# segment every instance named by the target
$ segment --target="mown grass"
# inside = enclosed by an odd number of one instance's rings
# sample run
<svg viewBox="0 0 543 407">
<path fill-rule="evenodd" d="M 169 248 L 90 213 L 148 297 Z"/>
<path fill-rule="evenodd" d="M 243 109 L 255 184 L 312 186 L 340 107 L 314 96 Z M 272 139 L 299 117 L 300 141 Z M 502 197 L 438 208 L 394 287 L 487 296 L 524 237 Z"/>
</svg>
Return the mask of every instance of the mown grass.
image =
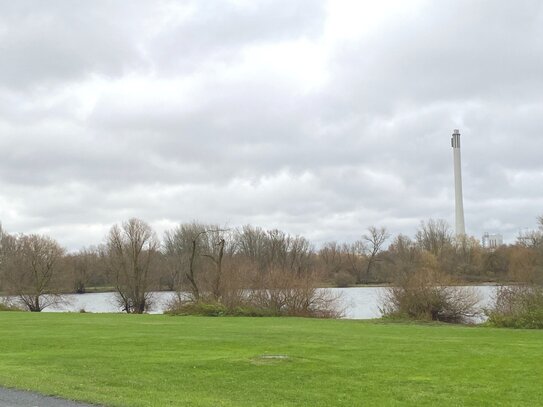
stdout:
<svg viewBox="0 0 543 407">
<path fill-rule="evenodd" d="M 455 406 L 463 405 L 514 406 L 543 404 L 543 332 L 443 325 L 427 325 L 291 318 L 179 317 L 160 315 L 85 314 L 38 314 L 1 312 L 0 319 L 2 338 L 0 345 L 0 385 L 38 391 L 47 394 L 115 406 Z M 288 355 L 280 359 L 261 358 L 264 355 Z"/>
</svg>

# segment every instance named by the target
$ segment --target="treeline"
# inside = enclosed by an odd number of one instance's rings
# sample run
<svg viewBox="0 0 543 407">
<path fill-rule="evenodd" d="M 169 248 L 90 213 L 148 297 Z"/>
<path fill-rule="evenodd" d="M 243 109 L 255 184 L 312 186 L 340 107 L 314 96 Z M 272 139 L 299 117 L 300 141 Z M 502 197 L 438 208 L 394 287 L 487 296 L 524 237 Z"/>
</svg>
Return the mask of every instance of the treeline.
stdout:
<svg viewBox="0 0 543 407">
<path fill-rule="evenodd" d="M 386 289 L 381 304 L 383 318 L 437 321 L 460 323 L 474 323 L 485 315 L 487 325 L 498 327 L 531 328 L 543 328 L 543 217 L 539 217 L 539 229 L 520 236 L 515 244 L 484 250 L 473 239 L 462 237 L 453 239 L 447 238 L 446 225 L 442 222 L 431 222 L 422 225 L 413 242 L 407 241 L 407 246 L 412 250 L 397 250 L 405 239 L 398 237 L 388 250 L 399 264 L 409 265 L 396 270 L 391 286 Z M 466 282 L 480 281 L 480 279 L 495 281 L 499 283 L 490 303 L 481 302 L 480 294 L 471 286 L 467 286 Z M 398 252 L 415 253 L 415 255 L 397 256 Z M 409 260 L 403 262 L 402 257 Z"/>
<path fill-rule="evenodd" d="M 496 282 L 503 283 L 543 277 L 543 216 L 538 221 L 539 229 L 518 238 L 515 244 L 501 246 L 493 248 L 483 248 L 479 240 L 469 236 L 455 236 L 447 223 L 441 220 L 431 220 L 421 223 L 414 237 L 402 235 L 391 237 L 384 228 L 370 227 L 362 239 L 351 244 L 327 243 L 315 253 L 316 262 L 324 271 L 328 283 L 337 286 L 349 286 L 355 284 L 370 284 L 393 283 L 401 276 L 422 269 L 427 269 L 447 275 L 456 280 L 468 283 Z"/>
<path fill-rule="evenodd" d="M 167 290 L 180 292 L 180 301 L 203 302 L 225 305 L 229 309 L 248 304 L 252 307 L 296 314 L 327 312 L 322 305 L 333 299 L 320 297 L 318 287 L 394 283 L 402 276 L 409 275 L 423 269 L 449 276 L 454 280 L 468 283 L 524 281 L 538 279 L 543 275 L 543 216 L 537 220 L 539 229 L 512 244 L 485 250 L 476 238 L 466 236 L 455 237 L 447 223 L 440 220 L 423 221 L 413 238 L 403 235 L 391 236 L 385 228 L 371 227 L 354 243 L 329 242 L 316 249 L 306 238 L 275 230 L 267 230 L 249 225 L 239 228 L 233 228 L 195 222 L 184 224 L 166 232 L 161 240 L 147 223 L 138 219 L 131 219 L 119 225 L 114 225 L 101 244 L 69 254 L 55 239 L 41 235 L 10 234 L 0 229 L 0 291 L 13 298 L 29 310 L 38 311 L 63 300 L 62 293 L 83 293 L 95 290 L 116 291 L 120 308 L 127 312 L 142 313 L 152 306 L 152 291 Z M 253 293 L 251 300 L 247 299 L 247 292 Z"/>
<path fill-rule="evenodd" d="M 262 314 L 283 315 L 331 316 L 336 312 L 330 305 L 333 298 L 317 289 L 323 279 L 315 265 L 315 252 L 307 239 L 275 230 L 267 231 L 249 225 L 235 230 L 196 222 L 181 225 L 166 232 L 161 242 L 148 223 L 138 219 L 131 219 L 119 225 L 113 226 L 102 244 L 69 254 L 55 241 L 49 237 L 40 235 L 14 235 L 1 231 L 0 261 L 0 288 L 2 292 L 30 311 L 38 311 L 64 301 L 63 293 L 73 292 L 82 293 L 98 288 L 114 291 L 120 308 L 128 313 L 143 313 L 153 306 L 153 290 L 171 290 L 178 293 L 177 302 L 171 305 L 172 309 L 188 303 L 220 304 L 230 310 L 245 307 Z"/>
</svg>

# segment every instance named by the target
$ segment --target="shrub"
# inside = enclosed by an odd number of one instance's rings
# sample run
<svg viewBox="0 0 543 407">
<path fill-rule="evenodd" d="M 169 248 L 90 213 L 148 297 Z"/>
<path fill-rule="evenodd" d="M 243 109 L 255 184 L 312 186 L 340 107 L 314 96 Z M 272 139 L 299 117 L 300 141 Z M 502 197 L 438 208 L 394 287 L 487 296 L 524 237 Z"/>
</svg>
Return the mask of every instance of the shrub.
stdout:
<svg viewBox="0 0 543 407">
<path fill-rule="evenodd" d="M 173 315 L 189 315 L 212 316 L 222 316 L 227 315 L 227 309 L 224 305 L 217 303 L 191 302 L 179 302 L 175 301 L 171 302 L 168 309 L 165 313 Z"/>
<path fill-rule="evenodd" d="M 339 272 L 335 274 L 334 279 L 334 284 L 338 287 L 348 287 L 354 285 L 356 282 L 356 277 L 354 276 L 350 273 L 344 270 L 340 270 Z"/>
<path fill-rule="evenodd" d="M 263 317 L 278 316 L 273 314 L 270 310 L 259 308 L 252 306 L 247 305 L 243 306 L 238 306 L 230 310 L 230 315 L 236 316 L 255 317 Z"/>
<path fill-rule="evenodd" d="M 226 297 L 226 301 L 220 299 L 216 302 L 212 296 L 202 293 L 199 300 L 195 301 L 192 296 L 177 293 L 167 306 L 167 313 L 177 315 L 195 315 L 218 316 L 228 315 L 235 316 L 293 316 L 327 318 L 340 318 L 343 314 L 343 310 L 340 306 L 340 296 L 326 289 L 322 289 L 314 287 L 314 280 L 311 275 L 301 276 L 290 276 L 282 271 L 273 271 L 255 285 L 255 288 L 240 291 L 239 295 Z"/>
<path fill-rule="evenodd" d="M 455 286 L 453 281 L 447 276 L 437 271 L 429 269 L 422 269 L 413 273 L 408 274 L 397 280 L 393 287 L 386 288 L 382 300 L 381 311 L 384 317 L 390 318 L 429 321 L 438 321 L 452 323 L 465 323 L 471 321 L 480 314 L 477 306 L 480 300 L 476 292 L 471 287 Z"/>
<path fill-rule="evenodd" d="M 201 291 L 198 300 L 186 292 L 177 292 L 167 306 L 167 313 L 177 315 L 196 315 L 219 316 L 225 315 L 238 316 L 293 316 L 327 318 L 337 318 L 342 316 L 344 312 L 340 305 L 340 295 L 325 289 L 317 288 L 315 282 L 319 280 L 314 273 L 307 271 L 303 273 L 299 273 L 289 270 L 274 268 L 252 280 L 240 278 L 233 279 L 233 284 L 223 286 L 222 295 L 217 299 L 210 291 Z M 245 275 L 253 277 L 251 272 Z"/>
<path fill-rule="evenodd" d="M 518 285 L 520 286 L 499 287 L 497 290 L 493 307 L 485 310 L 488 319 L 487 323 L 492 326 L 516 328 L 539 329 L 543 329 L 543 287 L 536 285 Z"/>
<path fill-rule="evenodd" d="M 4 300 L 0 300 L 0 311 L 21 311 L 23 310 L 7 300 L 3 299 Z"/>
<path fill-rule="evenodd" d="M 317 288 L 315 284 L 316 274 L 309 272 L 298 274 L 279 269 L 272 269 L 257 283 L 256 288 L 250 292 L 247 302 L 251 307 L 266 310 L 274 315 L 283 316 L 293 316 L 327 318 L 340 318 L 344 312 L 340 305 L 340 295 L 325 289 Z"/>
<path fill-rule="evenodd" d="M 223 316 L 244 316 L 253 317 L 276 316 L 268 310 L 258 308 L 249 306 L 241 306 L 231 307 L 231 308 L 219 303 L 195 302 L 178 302 L 175 299 L 170 305 L 169 309 L 164 313 L 171 315 L 179 315 L 184 316 L 191 315 L 216 317 Z"/>
</svg>

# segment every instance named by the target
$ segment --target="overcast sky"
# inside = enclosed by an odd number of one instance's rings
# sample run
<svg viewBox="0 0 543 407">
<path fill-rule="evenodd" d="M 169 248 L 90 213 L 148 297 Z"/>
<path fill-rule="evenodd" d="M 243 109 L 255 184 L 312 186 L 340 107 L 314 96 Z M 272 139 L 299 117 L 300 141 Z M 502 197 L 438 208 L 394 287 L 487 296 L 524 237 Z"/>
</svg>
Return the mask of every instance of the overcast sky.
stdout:
<svg viewBox="0 0 543 407">
<path fill-rule="evenodd" d="M 543 214 L 543 3 L 538 0 L 365 1 L 316 0 L 156 1 L 21 0 L 0 2 L 0 221 L 8 232 L 47 233 L 71 249 L 101 242 L 111 225 L 134 216 L 150 222 L 159 234 L 181 222 L 196 220 L 237 226 L 249 223 L 305 236 L 318 245 L 327 240 L 354 241 L 371 224 L 386 226 L 391 232 L 413 234 L 422 219 L 441 218 L 454 225 L 454 191 L 451 134 L 455 127 L 461 131 L 466 225 L 467 232 L 479 238 L 484 231 L 503 233 L 507 240 L 513 240 L 520 228 L 535 227 L 537 216 Z"/>
</svg>

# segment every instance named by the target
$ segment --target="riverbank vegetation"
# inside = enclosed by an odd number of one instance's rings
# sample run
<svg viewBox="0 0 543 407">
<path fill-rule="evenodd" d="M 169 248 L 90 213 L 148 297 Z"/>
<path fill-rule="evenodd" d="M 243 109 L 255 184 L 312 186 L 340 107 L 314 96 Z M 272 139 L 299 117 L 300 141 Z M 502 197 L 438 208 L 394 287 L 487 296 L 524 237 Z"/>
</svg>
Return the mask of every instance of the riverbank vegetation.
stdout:
<svg viewBox="0 0 543 407">
<path fill-rule="evenodd" d="M 62 301 L 62 294 L 70 292 L 85 293 L 88 289 L 113 288 L 117 295 L 119 309 L 129 313 L 144 313 L 153 306 L 152 291 L 169 290 L 177 292 L 177 302 L 172 303 L 171 311 L 184 313 L 191 309 L 199 309 L 189 304 L 202 304 L 223 309 L 228 313 L 237 313 L 241 308 L 268 315 L 335 316 L 342 314 L 333 298 L 326 297 L 318 287 L 364 284 L 391 284 L 389 303 L 384 305 L 388 313 L 444 320 L 463 320 L 471 311 L 467 306 L 471 299 L 460 289 L 439 289 L 444 285 L 462 285 L 489 282 L 541 286 L 543 271 L 543 218 L 539 218 L 539 229 L 519 237 L 515 244 L 483 249 L 476 239 L 466 236 L 455 237 L 445 221 L 431 220 L 422 223 L 413 238 L 402 235 L 391 236 L 385 228 L 369 227 L 357 241 L 349 243 L 328 242 L 317 248 L 302 236 L 294 236 L 278 230 L 266 230 L 249 225 L 239 228 L 195 222 L 182 224 L 166 232 L 161 240 L 146 222 L 134 218 L 113 227 L 100 245 L 69 253 L 50 237 L 39 235 L 16 235 L 0 231 L 0 291 L 14 299 L 27 310 L 38 311 Z M 418 305 L 414 303 L 423 292 L 429 295 Z M 460 309 L 451 309 L 451 299 L 455 299 Z M 419 285 L 424 280 L 428 283 L 425 288 Z"/>
<path fill-rule="evenodd" d="M 12 303 L 4 300 L 5 301 L 0 301 L 0 311 L 21 311 L 21 309 Z"/>
<path fill-rule="evenodd" d="M 0 313 L 0 330 L 7 332 L 0 344 L 0 385 L 24 389 L 111 406 L 196 406 L 200 407 L 223 406 L 378 406 L 389 405 L 438 406 L 501 405 L 533 406 L 543 399 L 541 380 L 543 376 L 543 332 L 534 330 L 486 329 L 444 324 L 412 324 L 297 318 L 228 318 L 176 317 L 157 315 L 22 313 Z"/>
<path fill-rule="evenodd" d="M 382 301 L 381 313 L 385 319 L 428 321 L 438 321 L 450 323 L 472 323 L 481 313 L 479 304 L 481 300 L 474 288 L 459 285 L 449 276 L 433 268 L 422 268 L 414 272 L 399 276 L 393 285 L 385 289 Z"/>
<path fill-rule="evenodd" d="M 497 292 L 494 304 L 484 311 L 488 318 L 487 324 L 491 326 L 500 327 L 537 329 L 543 329 L 543 287 L 540 285 L 523 283 L 519 285 L 500 287 Z"/>
</svg>

